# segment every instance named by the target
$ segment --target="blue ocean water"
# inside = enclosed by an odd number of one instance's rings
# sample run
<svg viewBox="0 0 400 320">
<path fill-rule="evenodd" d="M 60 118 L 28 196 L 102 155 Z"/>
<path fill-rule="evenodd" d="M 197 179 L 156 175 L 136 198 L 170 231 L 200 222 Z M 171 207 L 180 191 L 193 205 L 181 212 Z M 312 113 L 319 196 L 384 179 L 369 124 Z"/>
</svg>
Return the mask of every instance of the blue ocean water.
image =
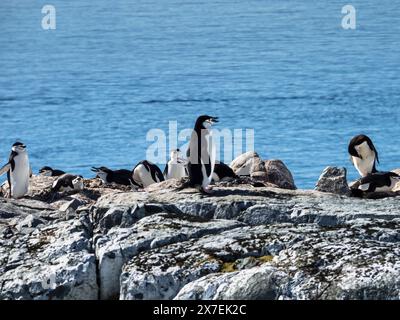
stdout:
<svg viewBox="0 0 400 320">
<path fill-rule="evenodd" d="M 312 188 L 324 167 L 328 165 L 346 166 L 351 179 L 357 175 L 348 158 L 347 143 L 354 134 L 365 133 L 372 138 L 380 154 L 380 169 L 385 170 L 400 167 L 400 128 L 399 124 L 400 78 L 400 6 L 394 1 L 350 1 L 357 11 L 357 30 L 344 30 L 341 25 L 343 1 L 273 1 L 131 0 L 63 1 L 7 0 L 0 3 L 0 160 L 5 163 L 12 143 L 18 138 L 27 144 L 34 172 L 44 164 L 91 177 L 90 166 L 105 165 L 114 168 L 130 168 L 144 158 L 151 142 L 146 141 L 147 131 L 156 128 L 167 130 L 169 121 L 178 121 L 178 129 L 191 128 L 198 115 L 206 113 L 220 117 L 220 128 L 255 129 L 255 150 L 265 158 L 281 158 L 293 173 L 297 187 Z M 43 30 L 41 9 L 47 3 L 56 7 L 56 30 Z"/>
</svg>

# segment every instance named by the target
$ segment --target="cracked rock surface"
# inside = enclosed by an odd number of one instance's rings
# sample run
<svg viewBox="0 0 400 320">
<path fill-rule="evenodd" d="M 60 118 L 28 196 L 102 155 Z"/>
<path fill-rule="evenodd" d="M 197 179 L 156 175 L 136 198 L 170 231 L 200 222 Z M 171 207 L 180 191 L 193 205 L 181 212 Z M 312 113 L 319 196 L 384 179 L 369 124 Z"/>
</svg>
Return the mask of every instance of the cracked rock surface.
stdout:
<svg viewBox="0 0 400 320">
<path fill-rule="evenodd" d="M 0 198 L 0 299 L 296 299 L 400 299 L 400 198 L 361 199 L 327 192 L 282 189 L 251 184 L 216 184 L 212 196 L 204 196 L 191 189 L 174 191 L 179 182 L 173 180 L 154 185 L 145 190 L 136 191 L 111 185 L 102 186 L 97 179 L 85 181 L 85 190 L 78 193 L 57 194 L 50 197 L 43 192 L 43 185 L 52 185 L 51 177 L 33 177 L 33 187 L 28 197 L 18 200 Z M 337 187 L 336 174 L 332 174 L 333 182 Z"/>
</svg>

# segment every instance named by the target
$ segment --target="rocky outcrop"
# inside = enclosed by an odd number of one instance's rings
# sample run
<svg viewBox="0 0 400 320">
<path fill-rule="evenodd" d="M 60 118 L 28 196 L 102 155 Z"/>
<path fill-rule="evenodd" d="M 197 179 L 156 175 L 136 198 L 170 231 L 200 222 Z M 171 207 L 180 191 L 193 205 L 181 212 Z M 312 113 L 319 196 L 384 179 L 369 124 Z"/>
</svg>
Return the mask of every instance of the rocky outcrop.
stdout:
<svg viewBox="0 0 400 320">
<path fill-rule="evenodd" d="M 345 168 L 331 167 L 326 167 L 319 178 L 316 185 L 315 190 L 323 192 L 327 192 L 344 195 L 350 195 L 351 193 L 347 180 L 346 176 L 347 172 Z"/>
<path fill-rule="evenodd" d="M 57 212 L 42 204 L 31 201 L 19 200 L 21 201 L 3 201 L 0 205 L 1 219 L 0 230 L 1 234 L 0 247 L 0 299 L 97 299 L 98 293 L 95 256 L 91 244 L 91 228 L 87 214 L 69 221 L 57 221 L 53 220 Z"/>
<path fill-rule="evenodd" d="M 230 166 L 236 175 L 241 176 L 249 176 L 253 172 L 255 167 L 259 165 L 262 161 L 262 160 L 257 153 L 253 151 L 250 151 L 240 155 L 231 162 L 229 166 Z"/>
<path fill-rule="evenodd" d="M 120 293 L 119 283 L 122 267 L 138 254 L 142 252 L 147 251 L 173 243 L 186 241 L 192 238 L 197 238 L 212 233 L 216 233 L 236 227 L 241 224 L 235 221 L 217 220 L 205 221 L 203 219 L 168 213 L 161 213 L 149 216 L 142 219 L 130 228 L 119 227 L 110 229 L 105 236 L 99 237 L 96 241 L 96 250 L 99 263 L 100 297 L 104 299 L 117 298 Z"/>
<path fill-rule="evenodd" d="M 268 237 L 280 243 L 279 249 L 270 253 L 272 258 L 260 266 L 242 270 L 210 274 L 184 286 L 174 299 L 335 299 L 399 299 L 400 281 L 398 277 L 400 270 L 400 260 L 399 233 L 400 220 L 389 222 L 358 221 L 339 229 L 333 229 L 321 228 L 314 225 L 298 226 L 283 225 L 265 228 L 269 229 Z"/>
<path fill-rule="evenodd" d="M 114 185 L 104 186 L 97 179 L 85 181 L 84 191 L 53 195 L 33 186 L 30 196 L 20 200 L 0 199 L 0 299 L 263 299 L 400 299 L 400 224 L 399 197 L 376 199 L 362 199 L 334 193 L 339 189 L 344 172 L 332 170 L 324 175 L 326 192 L 311 190 L 291 190 L 254 184 L 251 176 L 240 183 L 216 183 L 210 196 L 205 196 L 190 188 L 177 191 L 181 181 L 169 180 L 140 191 Z M 37 181 L 43 184 L 42 178 L 33 177 L 33 184 Z"/>
<path fill-rule="evenodd" d="M 252 169 L 251 177 L 256 180 L 271 183 L 275 185 L 279 188 L 296 190 L 296 188 L 293 177 L 291 173 L 284 163 L 280 160 L 267 160 L 260 163 L 255 163 Z"/>
<path fill-rule="evenodd" d="M 263 161 L 257 153 L 252 151 L 250 151 L 239 156 L 232 161 L 230 166 L 237 176 L 249 176 L 256 181 L 260 181 L 266 183 L 271 184 L 279 188 L 290 189 L 294 190 L 296 188 L 292 174 L 286 166 L 281 160 L 269 160 Z"/>
</svg>

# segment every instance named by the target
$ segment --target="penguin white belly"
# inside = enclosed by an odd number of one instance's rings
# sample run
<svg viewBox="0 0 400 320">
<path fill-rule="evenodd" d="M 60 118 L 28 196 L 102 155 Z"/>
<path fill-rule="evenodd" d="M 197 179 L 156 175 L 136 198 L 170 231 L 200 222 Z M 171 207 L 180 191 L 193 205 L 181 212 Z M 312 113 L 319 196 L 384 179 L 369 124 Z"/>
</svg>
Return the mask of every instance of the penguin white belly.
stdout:
<svg viewBox="0 0 400 320">
<path fill-rule="evenodd" d="M 202 188 L 205 189 L 207 188 L 211 181 L 211 179 L 209 178 L 212 177 L 213 172 L 212 174 L 211 172 L 211 176 L 209 176 L 211 177 L 207 176 L 207 174 L 206 168 L 203 162 L 201 165 L 201 167 L 203 180 L 202 181 Z"/>
<path fill-rule="evenodd" d="M 375 158 L 373 154 L 371 154 L 366 157 L 366 158 L 361 159 L 357 157 L 352 157 L 354 165 L 357 170 L 362 177 L 364 177 L 371 173 L 372 171 L 373 165 L 374 167 Z"/>
<path fill-rule="evenodd" d="M 142 185 L 144 189 L 145 188 L 159 181 L 154 181 L 152 177 L 151 172 L 150 173 L 142 163 L 135 168 L 133 175 L 133 180 L 140 185 Z"/>
<path fill-rule="evenodd" d="M 213 141 L 212 134 L 210 130 L 210 133 L 205 137 L 207 140 L 207 148 L 203 150 L 202 148 L 201 153 L 202 156 L 200 157 L 202 174 L 203 178 L 202 185 L 203 189 L 206 189 L 211 182 L 214 175 L 214 171 L 216 160 L 216 147 Z M 202 160 L 203 153 L 205 156 L 209 155 L 210 167 L 210 174 L 208 177 L 207 172 L 205 165 Z"/>
<path fill-rule="evenodd" d="M 376 188 L 375 192 L 388 192 L 393 191 L 393 190 L 396 186 L 397 185 L 397 181 L 391 181 L 391 185 L 390 186 L 386 186 L 378 187 Z"/>
<path fill-rule="evenodd" d="M 108 184 L 107 177 L 107 173 L 103 172 L 98 172 L 97 175 L 101 180 L 103 184 Z"/>
<path fill-rule="evenodd" d="M 389 186 L 385 186 L 381 187 L 377 187 L 375 190 L 375 192 L 387 192 L 392 191 L 393 187 Z"/>
<path fill-rule="evenodd" d="M 185 169 L 184 165 L 175 163 L 168 163 L 168 179 L 178 179 L 178 180 L 185 177 L 186 175 Z"/>
<path fill-rule="evenodd" d="M 30 166 L 28 156 L 25 154 L 16 156 L 14 159 L 15 163 L 14 171 L 10 171 L 11 191 L 11 196 L 14 198 L 20 198 L 24 196 L 28 193 L 29 189 Z"/>
</svg>

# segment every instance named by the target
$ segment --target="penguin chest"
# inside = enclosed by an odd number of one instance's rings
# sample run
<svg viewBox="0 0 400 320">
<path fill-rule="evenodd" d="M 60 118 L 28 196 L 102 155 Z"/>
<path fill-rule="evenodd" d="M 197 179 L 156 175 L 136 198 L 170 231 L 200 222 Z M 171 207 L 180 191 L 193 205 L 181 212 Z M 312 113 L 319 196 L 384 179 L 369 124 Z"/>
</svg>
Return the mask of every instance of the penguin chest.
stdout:
<svg viewBox="0 0 400 320">
<path fill-rule="evenodd" d="M 13 171 L 12 169 L 10 173 L 11 189 L 11 193 L 12 197 L 17 198 L 22 197 L 28 193 L 29 185 L 30 168 L 29 164 L 29 160 L 27 155 L 19 155 L 14 158 L 15 166 Z"/>
<path fill-rule="evenodd" d="M 174 179 L 178 179 L 178 180 L 186 176 L 185 169 L 186 168 L 182 165 L 177 163 L 170 163 L 172 164 L 168 164 L 168 177 L 169 179 L 173 178 Z"/>
<path fill-rule="evenodd" d="M 373 152 L 362 159 L 357 157 L 352 157 L 354 165 L 357 170 L 362 177 L 364 177 L 371 173 L 374 165 L 375 159 Z"/>
</svg>

